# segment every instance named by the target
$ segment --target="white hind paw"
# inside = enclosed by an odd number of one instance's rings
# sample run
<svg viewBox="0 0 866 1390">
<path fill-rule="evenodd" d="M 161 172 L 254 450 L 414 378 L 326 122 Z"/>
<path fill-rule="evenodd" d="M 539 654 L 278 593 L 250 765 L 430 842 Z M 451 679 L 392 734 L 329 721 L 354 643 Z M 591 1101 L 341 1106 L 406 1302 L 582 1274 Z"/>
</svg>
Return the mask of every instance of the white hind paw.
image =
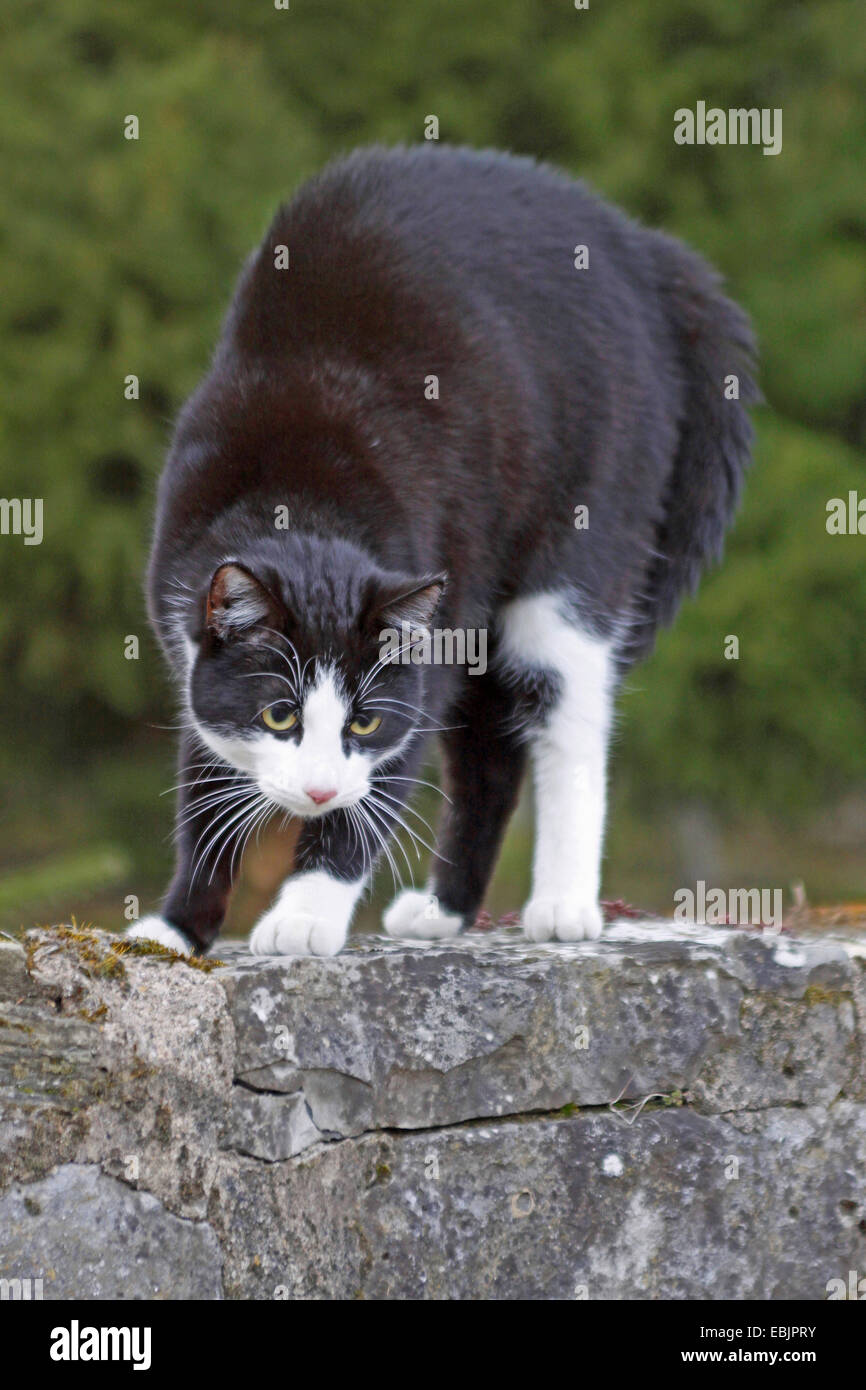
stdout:
<svg viewBox="0 0 866 1390">
<path fill-rule="evenodd" d="M 535 897 L 527 904 L 521 916 L 526 936 L 532 941 L 545 941 L 555 937 L 561 941 L 569 941 L 600 938 L 602 932 L 603 920 L 599 905 L 593 901 L 560 897 Z"/>
<path fill-rule="evenodd" d="M 383 923 L 386 932 L 392 937 L 408 939 L 425 939 L 429 940 L 452 937 L 458 934 L 463 924 L 463 915 L 448 912 L 440 906 L 438 899 L 434 894 L 411 890 L 405 890 L 396 897 L 384 914 Z"/>
</svg>

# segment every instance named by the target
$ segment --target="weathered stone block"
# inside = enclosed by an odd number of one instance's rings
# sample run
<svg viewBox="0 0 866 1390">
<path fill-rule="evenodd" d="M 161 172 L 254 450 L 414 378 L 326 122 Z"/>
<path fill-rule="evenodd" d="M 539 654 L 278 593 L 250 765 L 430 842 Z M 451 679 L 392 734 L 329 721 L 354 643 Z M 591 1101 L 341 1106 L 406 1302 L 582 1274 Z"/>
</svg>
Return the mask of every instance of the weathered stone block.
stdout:
<svg viewBox="0 0 866 1390">
<path fill-rule="evenodd" d="M 0 1193 L 0 1277 L 40 1279 L 44 1299 L 152 1300 L 157 1299 L 221 1299 L 221 1252 L 214 1233 L 205 1223 L 191 1222 L 171 1214 L 153 1195 L 130 1189 L 93 1166 L 63 1165 L 47 1178 Z"/>
<path fill-rule="evenodd" d="M 704 928 L 681 932 L 632 925 L 615 928 L 600 942 L 529 946 L 515 930 L 422 946 L 363 941 L 336 959 L 263 960 L 235 955 L 223 976 L 238 1040 L 238 1070 L 249 1085 L 268 1075 L 272 1089 L 296 1090 L 300 1081 L 318 1129 L 347 1136 L 382 1127 L 423 1128 L 476 1118 L 557 1109 L 568 1102 L 590 1107 L 653 1093 L 689 1091 L 703 1110 L 828 1101 L 852 1084 L 860 1069 L 854 995 L 858 967 L 841 942 L 792 943 L 791 939 Z"/>
<path fill-rule="evenodd" d="M 313 1123 L 303 1094 L 299 1092 L 291 1095 L 273 1094 L 252 1091 L 239 1084 L 233 1088 L 228 1132 L 223 1145 L 240 1153 L 271 1162 L 276 1162 L 292 1157 L 324 1137 Z"/>
<path fill-rule="evenodd" d="M 866 1264 L 866 1200 L 862 1180 L 866 1162 L 866 1107 L 842 1101 L 831 1107 L 781 1108 L 738 1115 L 699 1115 L 685 1107 L 645 1109 L 632 1125 L 610 1112 L 469 1125 L 431 1132 L 373 1135 L 308 1153 L 256 1188 L 256 1204 L 285 1225 L 282 1249 L 263 1230 L 252 1237 L 255 1258 L 227 1231 L 226 1289 L 235 1297 L 371 1298 L 550 1299 L 825 1299 L 828 1281 Z M 229 1207 L 238 1182 L 248 1186 L 247 1174 L 235 1174 L 223 1190 Z"/>
<path fill-rule="evenodd" d="M 861 937 L 799 939 L 736 931 L 622 923 L 593 943 L 529 945 L 513 930 L 426 945 L 363 938 L 337 959 L 253 959 L 237 944 L 220 947 L 225 964 L 209 973 L 167 953 L 127 947 L 108 934 L 65 930 L 30 933 L 27 950 L 0 948 L 0 1279 L 42 1279 L 46 1296 L 129 1298 L 824 1298 L 829 1281 L 866 1267 L 866 952 Z"/>
</svg>

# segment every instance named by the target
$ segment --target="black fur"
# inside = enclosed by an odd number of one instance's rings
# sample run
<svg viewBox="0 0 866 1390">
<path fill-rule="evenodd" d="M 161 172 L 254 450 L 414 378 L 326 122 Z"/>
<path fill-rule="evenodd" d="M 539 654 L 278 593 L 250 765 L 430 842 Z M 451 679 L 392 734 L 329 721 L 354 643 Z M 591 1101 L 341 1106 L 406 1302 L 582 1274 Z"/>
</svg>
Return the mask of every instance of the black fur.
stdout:
<svg viewBox="0 0 866 1390">
<path fill-rule="evenodd" d="M 278 672 L 279 658 L 254 640 L 223 640 L 207 616 L 213 574 L 227 558 L 246 566 L 273 601 L 267 626 L 290 637 L 302 660 L 329 652 L 353 682 L 376 658 L 374 622 L 391 595 L 447 573 L 436 624 L 491 631 L 490 671 L 482 678 L 448 666 L 387 668 L 385 678 L 400 698 L 425 710 L 421 724 L 463 725 L 442 740 L 453 808 L 446 818 L 436 889 L 444 906 L 472 918 L 481 902 L 524 768 L 523 724 L 551 693 L 521 689 L 495 667 L 497 609 L 513 597 L 554 589 L 570 593 L 585 625 L 618 639 L 621 668 L 645 652 L 707 560 L 718 556 L 748 458 L 753 344 L 745 315 L 720 293 L 715 273 L 680 244 L 631 222 L 569 178 L 524 158 L 430 146 L 405 150 L 363 150 L 329 167 L 283 207 L 242 273 L 211 371 L 181 413 L 160 490 L 149 582 L 150 611 L 173 666 L 185 670 L 180 631 L 202 645 L 190 690 L 196 714 L 227 729 L 242 726 L 280 687 L 276 679 L 237 679 L 242 671 Z M 209 819 L 204 812 L 180 832 L 179 868 L 165 907 L 165 917 L 205 947 L 219 928 L 233 871 L 233 842 L 192 882 L 193 851 Z M 337 876 L 357 876 L 358 860 L 335 813 L 304 827 L 299 866 L 327 865 Z M 420 736 L 393 769 L 394 778 L 415 776 L 423 754 Z M 193 737 L 184 741 L 183 766 L 202 761 Z M 740 401 L 724 399 L 723 379 L 739 376 Z M 575 531 L 574 508 L 589 506 L 590 529 Z M 589 269 L 573 267 L 575 245 L 589 246 Z M 274 529 L 277 506 L 289 506 L 290 530 Z M 275 247 L 289 247 L 290 269 L 275 269 Z M 439 400 L 425 399 L 425 379 L 438 376 Z"/>
</svg>

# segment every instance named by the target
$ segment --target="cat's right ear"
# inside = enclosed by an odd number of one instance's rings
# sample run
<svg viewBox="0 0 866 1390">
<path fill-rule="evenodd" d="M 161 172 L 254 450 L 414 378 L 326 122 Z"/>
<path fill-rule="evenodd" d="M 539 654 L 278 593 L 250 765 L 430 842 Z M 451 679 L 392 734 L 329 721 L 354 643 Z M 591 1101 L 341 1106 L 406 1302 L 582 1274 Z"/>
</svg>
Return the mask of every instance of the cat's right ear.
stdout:
<svg viewBox="0 0 866 1390">
<path fill-rule="evenodd" d="M 266 629 L 279 630 L 285 619 L 285 612 L 281 602 L 247 567 L 235 562 L 229 562 L 218 567 L 211 580 L 206 607 L 206 630 L 210 637 L 222 642 L 252 639 Z"/>
</svg>

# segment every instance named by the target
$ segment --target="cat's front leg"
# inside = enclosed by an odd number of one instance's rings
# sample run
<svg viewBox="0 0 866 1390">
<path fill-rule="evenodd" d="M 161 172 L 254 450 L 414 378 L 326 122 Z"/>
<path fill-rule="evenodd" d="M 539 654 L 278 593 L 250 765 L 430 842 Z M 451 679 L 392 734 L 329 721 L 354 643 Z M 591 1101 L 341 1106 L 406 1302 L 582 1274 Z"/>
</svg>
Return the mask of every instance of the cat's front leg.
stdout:
<svg viewBox="0 0 866 1390">
<path fill-rule="evenodd" d="M 264 799 L 246 777 L 204 753 L 196 740 L 189 738 L 182 742 L 176 820 L 176 869 L 160 914 L 148 916 L 133 924 L 125 933 L 126 939 L 147 939 L 186 954 L 205 951 L 211 946 L 223 923 L 234 876 L 239 866 L 243 837 L 265 804 Z"/>
<path fill-rule="evenodd" d="M 194 953 L 198 947 L 192 940 L 169 923 L 162 915 L 151 914 L 136 921 L 125 931 L 124 936 L 126 940 L 143 940 L 152 941 L 170 950 L 186 955 Z"/>
<path fill-rule="evenodd" d="M 249 944 L 252 953 L 263 955 L 336 955 L 345 944 L 355 908 L 369 879 L 367 851 L 346 813 L 339 810 L 329 815 L 306 823 L 299 839 L 296 854 L 296 871 L 284 884 L 271 908 L 264 914 L 251 933 Z"/>
<path fill-rule="evenodd" d="M 226 866 L 221 865 L 213 880 L 206 884 L 197 885 L 190 882 L 189 866 L 184 862 L 179 865 L 161 913 L 149 915 L 132 924 L 124 934 L 126 939 L 141 939 L 154 941 L 167 948 L 186 955 L 202 953 L 209 949 L 218 934 L 226 913 L 232 882 Z"/>
<path fill-rule="evenodd" d="M 252 953 L 262 955 L 336 955 L 345 944 L 355 907 L 365 885 L 366 879 L 344 882 L 335 878 L 324 869 L 297 873 L 285 882 L 272 906 L 261 918 L 251 933 L 249 944 Z"/>
</svg>

